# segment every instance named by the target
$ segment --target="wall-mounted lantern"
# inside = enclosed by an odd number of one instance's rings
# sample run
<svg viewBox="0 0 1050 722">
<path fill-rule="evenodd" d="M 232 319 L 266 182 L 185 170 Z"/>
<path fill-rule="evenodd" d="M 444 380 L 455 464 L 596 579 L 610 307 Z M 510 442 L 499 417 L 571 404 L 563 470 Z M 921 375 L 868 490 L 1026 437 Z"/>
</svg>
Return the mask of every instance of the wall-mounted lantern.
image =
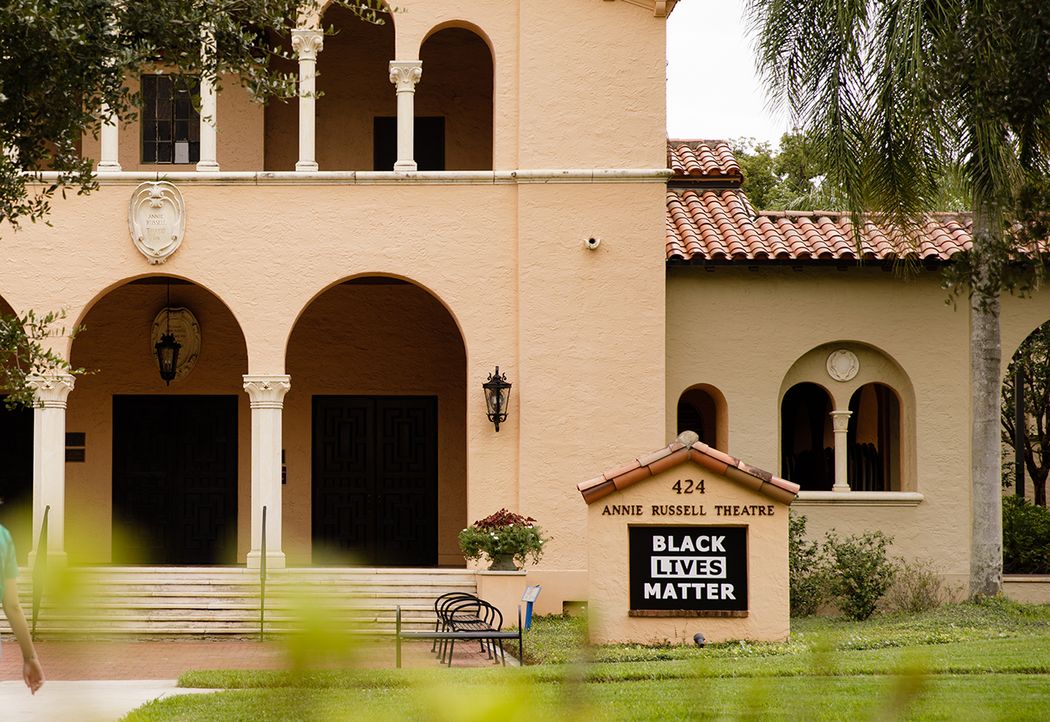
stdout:
<svg viewBox="0 0 1050 722">
<path fill-rule="evenodd" d="M 160 376 L 168 386 L 175 379 L 178 365 L 178 358 L 181 345 L 171 332 L 170 323 L 170 282 L 167 286 L 167 301 L 166 308 L 167 312 L 166 331 L 155 345 L 155 350 L 159 365 Z"/>
<path fill-rule="evenodd" d="M 501 374 L 497 365 L 494 373 L 489 375 L 488 379 L 483 385 L 488 419 L 494 423 L 496 432 L 499 432 L 500 423 L 506 421 L 510 394 L 512 384 L 506 380 L 506 374 Z"/>
</svg>

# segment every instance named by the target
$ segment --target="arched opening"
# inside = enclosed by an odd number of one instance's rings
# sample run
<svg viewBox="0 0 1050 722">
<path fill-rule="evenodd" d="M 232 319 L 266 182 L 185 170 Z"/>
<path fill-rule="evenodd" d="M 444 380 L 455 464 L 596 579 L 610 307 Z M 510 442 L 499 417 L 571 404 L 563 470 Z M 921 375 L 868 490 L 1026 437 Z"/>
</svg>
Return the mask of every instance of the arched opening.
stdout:
<svg viewBox="0 0 1050 722">
<path fill-rule="evenodd" d="M 420 170 L 487 170 L 493 168 L 493 60 L 491 51 L 484 39 L 471 30 L 460 27 L 447 27 L 431 34 L 422 44 L 419 54 L 423 64 L 423 76 L 416 93 L 416 158 Z"/>
<path fill-rule="evenodd" d="M 832 401 L 826 390 L 817 384 L 804 382 L 793 386 L 785 393 L 781 406 L 781 440 L 782 476 L 798 484 L 805 491 L 830 491 L 834 482 L 834 442 L 831 417 Z"/>
<path fill-rule="evenodd" d="M 466 523 L 466 353 L 456 322 L 441 302 L 422 287 L 396 278 L 365 275 L 331 287 L 312 300 L 297 321 L 289 337 L 286 366 L 294 387 L 285 402 L 288 484 L 285 491 L 286 549 L 317 564 L 396 566 L 464 565 L 456 537 Z"/>
<path fill-rule="evenodd" d="M 896 393 L 890 387 L 880 383 L 868 383 L 856 390 L 852 396 L 849 404 L 850 416 L 847 435 L 848 447 L 848 483 L 852 491 L 900 491 L 900 404 Z"/>
<path fill-rule="evenodd" d="M 341 5 L 332 4 L 325 10 L 321 25 L 335 29 L 335 34 L 325 35 L 323 49 L 317 56 L 316 159 L 321 170 L 392 170 L 393 162 L 385 167 L 376 166 L 376 153 L 390 142 L 396 141 L 396 133 L 389 142 L 383 130 L 396 115 L 396 95 L 389 79 L 389 61 L 394 60 L 395 46 L 394 23 L 391 14 L 385 14 L 381 25 L 363 21 Z M 288 103 L 270 102 L 265 110 L 265 170 L 291 170 L 298 159 L 298 103 L 294 100 Z M 298 76 L 298 63 L 293 60 L 274 60 L 273 69 Z M 285 49 L 291 53 L 290 43 L 284 42 Z"/>
<path fill-rule="evenodd" d="M 1004 478 L 1008 476 L 1015 493 L 1040 506 L 1047 506 L 1046 487 L 1050 469 L 1050 438 L 1050 373 L 1050 320 L 1037 328 L 1021 343 L 1012 358 L 1003 381 L 1001 409 L 1003 462 Z"/>
<path fill-rule="evenodd" d="M 717 388 L 704 384 L 698 384 L 685 390 L 679 398 L 677 406 L 677 434 L 690 430 L 696 432 L 703 443 L 726 452 L 728 444 L 727 412 L 725 398 Z"/>
<path fill-rule="evenodd" d="M 32 545 L 33 410 L 24 407 L 6 408 L 4 389 L 0 387 L 0 503 L 0 523 L 11 532 L 20 561 L 24 562 Z M 17 314 L 4 299 L 0 297 L 0 317 L 10 320 Z"/>
<path fill-rule="evenodd" d="M 76 439 L 80 452 L 66 465 L 67 547 L 71 562 L 89 563 L 206 565 L 235 563 L 246 550 L 250 501 L 250 418 L 242 377 L 247 371 L 247 349 L 239 324 L 225 304 L 207 289 L 185 280 L 159 276 L 138 279 L 111 289 L 94 304 L 81 321 L 84 328 L 73 342 L 70 362 L 91 372 L 79 378 L 67 404 L 67 439 Z M 178 376 L 168 384 L 161 377 L 154 345 L 169 329 L 181 345 Z"/>
</svg>

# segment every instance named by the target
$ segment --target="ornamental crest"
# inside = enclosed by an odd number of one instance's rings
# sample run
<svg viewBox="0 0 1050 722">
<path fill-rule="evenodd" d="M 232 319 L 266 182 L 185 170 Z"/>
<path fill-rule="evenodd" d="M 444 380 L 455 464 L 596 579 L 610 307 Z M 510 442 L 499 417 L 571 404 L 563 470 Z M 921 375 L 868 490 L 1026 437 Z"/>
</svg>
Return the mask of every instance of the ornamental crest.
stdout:
<svg viewBox="0 0 1050 722">
<path fill-rule="evenodd" d="M 134 190 L 129 209 L 129 226 L 133 242 L 150 264 L 161 264 L 177 250 L 183 240 L 185 228 L 185 207 L 182 194 L 174 184 L 166 181 L 144 182 Z"/>
<path fill-rule="evenodd" d="M 826 362 L 826 368 L 829 375 L 832 379 L 841 382 L 849 381 L 856 377 L 860 365 L 859 360 L 855 353 L 847 349 L 839 349 L 830 353 Z"/>
</svg>

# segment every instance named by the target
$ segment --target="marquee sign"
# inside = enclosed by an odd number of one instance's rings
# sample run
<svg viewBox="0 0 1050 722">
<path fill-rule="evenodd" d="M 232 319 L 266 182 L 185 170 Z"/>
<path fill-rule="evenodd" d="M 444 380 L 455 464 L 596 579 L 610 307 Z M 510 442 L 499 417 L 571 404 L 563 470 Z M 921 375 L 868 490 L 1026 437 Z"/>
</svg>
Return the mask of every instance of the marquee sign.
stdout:
<svg viewBox="0 0 1050 722">
<path fill-rule="evenodd" d="M 748 608 L 748 577 L 747 526 L 629 526 L 629 583 L 631 612 L 687 611 L 704 612 L 746 612 Z"/>
</svg>

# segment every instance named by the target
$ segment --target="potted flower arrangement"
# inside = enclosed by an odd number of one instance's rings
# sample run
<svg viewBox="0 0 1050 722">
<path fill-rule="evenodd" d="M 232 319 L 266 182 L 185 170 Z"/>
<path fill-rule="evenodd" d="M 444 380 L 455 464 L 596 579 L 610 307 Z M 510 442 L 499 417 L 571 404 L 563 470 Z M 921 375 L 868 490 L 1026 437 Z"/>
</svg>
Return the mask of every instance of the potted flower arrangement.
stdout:
<svg viewBox="0 0 1050 722">
<path fill-rule="evenodd" d="M 544 545 L 549 540 L 542 536 L 542 531 L 533 518 L 523 516 L 502 509 L 495 513 L 477 521 L 459 533 L 459 547 L 467 560 L 479 560 L 484 553 L 490 560 L 490 570 L 499 571 L 514 571 L 518 568 L 516 564 L 525 565 L 530 557 L 534 564 L 540 559 Z"/>
</svg>

